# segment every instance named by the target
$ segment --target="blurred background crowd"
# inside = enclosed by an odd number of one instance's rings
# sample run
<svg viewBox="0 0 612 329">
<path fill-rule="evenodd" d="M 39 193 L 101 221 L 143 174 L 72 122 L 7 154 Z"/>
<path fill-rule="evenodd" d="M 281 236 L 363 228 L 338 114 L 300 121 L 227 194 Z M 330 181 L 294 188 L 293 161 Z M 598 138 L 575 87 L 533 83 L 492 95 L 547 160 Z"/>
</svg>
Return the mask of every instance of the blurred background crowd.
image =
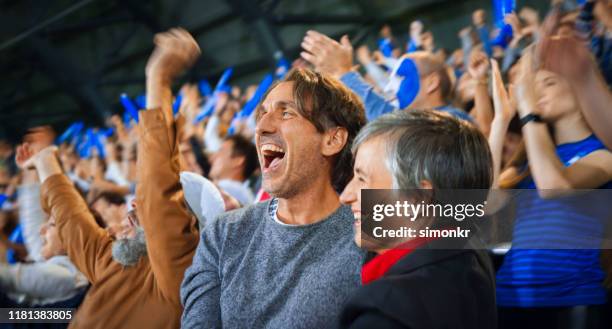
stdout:
<svg viewBox="0 0 612 329">
<path fill-rule="evenodd" d="M 173 88 L 173 113 L 186 119 L 179 140 L 179 151 L 185 167 L 180 179 L 190 208 L 198 218 L 201 227 L 216 214 L 260 202 L 271 198 L 261 187 L 261 170 L 254 142 L 257 106 L 270 86 L 294 68 L 309 68 L 335 77 L 362 99 L 368 121 L 395 110 L 434 109 L 469 122 L 488 138 L 493 156 L 496 188 L 534 188 L 545 190 L 610 187 L 610 156 L 600 150 L 612 150 L 610 91 L 612 80 L 612 0 L 522 1 L 495 0 L 491 1 L 442 1 L 424 5 L 386 23 L 363 15 L 345 15 L 346 24 L 356 17 L 371 28 L 349 33 L 326 28 L 304 29 L 297 49 L 284 52 L 274 45 L 279 41 L 263 32 L 276 27 L 257 18 L 284 1 L 262 1 L 259 12 L 247 1 L 228 1 L 234 6 L 249 8 L 243 17 L 255 33 L 263 34 L 256 44 L 272 56 L 247 75 L 246 65 L 219 67 L 205 79 L 190 71 Z M 77 307 L 87 292 L 89 282 L 62 251 L 57 233 L 40 203 L 40 186 L 35 172 L 20 168 L 16 161 L 18 144 L 27 143 L 35 152 L 55 143 L 63 170 L 82 195 L 99 226 L 118 239 L 124 238 L 134 207 L 133 201 L 138 185 L 138 111 L 148 108 L 141 77 L 135 85 L 101 102 L 114 105 L 89 107 L 101 94 L 92 94 L 93 85 L 71 86 L 87 110 L 62 118 L 55 112 L 17 113 L 9 107 L 1 113 L 4 138 L 0 140 L 0 286 L 4 305 L 64 306 Z M 525 252 L 508 253 L 505 260 L 497 258 L 497 298 L 499 307 L 525 307 L 535 309 L 554 306 L 599 305 L 609 314 L 612 265 L 607 255 L 597 250 L 593 255 L 585 253 L 580 256 L 552 255 L 546 262 L 530 264 L 551 275 L 534 278 L 539 272 L 521 277 L 520 263 L 538 257 Z M 572 296 L 548 294 L 548 288 L 570 289 L 554 280 L 558 279 L 584 283 L 585 289 Z M 22 37 L 37 50 L 52 49 L 39 30 L 53 30 L 52 24 Z M 549 122 L 550 135 L 543 139 L 537 133 L 525 131 L 528 120 Z M 142 20 L 156 27 L 155 16 L 130 0 L 125 5 Z M 315 26 L 317 18 L 332 20 L 334 15 L 319 14 L 279 17 L 288 21 L 292 19 Z M 585 168 L 576 169 L 573 178 L 561 177 L 556 170 L 560 166 L 569 166 L 584 157 Z M 215 48 L 201 41 L 202 56 L 193 68 L 206 67 L 208 54 L 216 52 Z M 73 76 L 56 79 L 60 86 L 74 80 L 79 71 L 57 69 L 49 74 Z M 192 191 L 189 184 L 205 176 L 211 183 L 206 191 Z M 531 99 L 541 110 L 536 118 L 527 118 L 526 101 Z M 526 281 L 539 287 L 526 298 L 517 287 Z M 232 43 L 233 59 L 253 51 Z M 535 228 L 516 229 L 515 236 L 541 234 Z M 2 41 L 0 52 L 6 51 L 21 40 Z M 539 67 L 549 73 L 532 72 L 531 84 L 527 83 L 530 68 Z M 25 123 L 23 116 L 36 116 L 36 127 Z M 575 268 L 568 280 L 559 268 Z M 49 71 L 53 63 L 43 60 L 38 65 Z M 129 264 L 130 254 L 122 255 L 118 248 L 117 256 Z M 5 77 L 2 86 L 20 84 Z M 366 9 L 376 3 L 356 0 Z M 575 257 L 572 263 L 562 263 L 560 257 Z M 447 12 L 453 9 L 460 11 L 457 16 Z M 529 244 L 529 238 L 515 242 Z M 419 18 L 419 10 L 429 13 Z"/>
</svg>

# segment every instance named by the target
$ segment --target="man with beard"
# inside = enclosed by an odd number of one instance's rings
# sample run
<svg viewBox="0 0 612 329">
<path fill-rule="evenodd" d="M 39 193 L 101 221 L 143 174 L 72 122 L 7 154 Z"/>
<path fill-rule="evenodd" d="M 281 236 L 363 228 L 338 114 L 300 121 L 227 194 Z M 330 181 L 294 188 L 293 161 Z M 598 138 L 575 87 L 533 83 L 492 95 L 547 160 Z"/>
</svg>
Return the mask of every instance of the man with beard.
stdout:
<svg viewBox="0 0 612 329">
<path fill-rule="evenodd" d="M 54 147 L 48 147 L 34 155 L 27 143 L 19 149 L 17 160 L 24 167 L 35 167 L 39 175 L 43 208 L 55 218 L 59 236 L 70 259 L 92 284 L 88 293 L 71 323 L 70 328 L 178 328 L 181 311 L 179 288 L 185 269 L 189 266 L 198 241 L 195 218 L 188 213 L 179 182 L 178 123 L 163 118 L 172 113 L 170 97 L 164 97 L 171 90 L 148 88 L 147 94 L 152 95 L 147 102 L 154 110 L 140 112 L 138 156 L 139 166 L 139 184 L 136 195 L 138 219 L 132 213 L 124 222 L 124 229 L 116 233 L 117 241 L 113 240 L 109 233 L 97 225 L 85 202 L 67 176 L 63 174 Z M 147 65 L 147 74 L 170 81 L 191 64 L 199 54 L 197 43 L 185 30 L 175 30 L 155 36 L 156 48 Z M 167 105 L 158 101 L 168 99 Z"/>
<path fill-rule="evenodd" d="M 204 228 L 192 266 L 187 270 L 181 290 L 181 297 L 185 309 L 182 319 L 182 328 L 335 328 L 343 305 L 360 284 L 360 267 L 364 253 L 352 243 L 352 215 L 349 208 L 340 206 L 337 191 L 341 190 L 352 176 L 352 157 L 349 145 L 365 121 L 364 109 L 358 98 L 337 80 L 310 70 L 303 69 L 290 71 L 284 80 L 272 87 L 264 97 L 257 111 L 256 144 L 263 177 L 263 189 L 274 197 L 270 200 L 221 215 Z"/>
<path fill-rule="evenodd" d="M 138 217 L 135 210 L 129 211 L 126 218 L 122 223 L 119 230 L 114 233 L 115 240 L 112 245 L 112 256 L 115 261 L 125 266 L 131 266 L 136 264 L 142 256 L 146 256 L 147 252 L 146 247 L 146 240 L 143 227 L 139 225 Z"/>
</svg>

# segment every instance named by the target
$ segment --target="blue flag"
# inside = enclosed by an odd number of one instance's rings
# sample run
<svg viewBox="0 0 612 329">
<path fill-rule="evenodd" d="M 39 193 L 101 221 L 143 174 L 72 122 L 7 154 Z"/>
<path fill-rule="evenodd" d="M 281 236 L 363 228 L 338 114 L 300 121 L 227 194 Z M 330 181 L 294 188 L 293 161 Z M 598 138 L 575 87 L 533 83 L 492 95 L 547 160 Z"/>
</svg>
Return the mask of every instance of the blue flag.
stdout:
<svg viewBox="0 0 612 329">
<path fill-rule="evenodd" d="M 120 96 L 120 101 L 126 111 L 131 117 L 134 120 L 138 123 L 139 122 L 138 117 L 138 110 L 136 106 L 128 96 L 124 93 L 123 92 Z"/>
<path fill-rule="evenodd" d="M 291 68 L 291 63 L 283 57 L 278 60 L 276 67 L 275 74 L 275 78 L 280 80 L 283 79 L 286 74 Z"/>
<path fill-rule="evenodd" d="M 201 80 L 198 84 L 198 88 L 202 96 L 211 96 L 213 92 L 212 89 L 212 88 L 207 80 Z"/>
<path fill-rule="evenodd" d="M 80 133 L 75 135 L 73 139 L 73 144 L 75 148 L 75 152 L 80 156 L 80 154 L 79 152 L 81 148 L 83 143 L 86 141 L 86 137 L 84 132 L 80 132 Z"/>
<path fill-rule="evenodd" d="M 516 10 L 516 0 L 493 0 L 493 5 L 495 24 L 499 31 L 497 35 L 490 43 L 494 46 L 500 46 L 504 48 L 507 47 L 509 41 L 512 37 L 513 33 L 511 25 L 505 23 L 504 20 L 506 16 Z"/>
<path fill-rule="evenodd" d="M 228 131 L 230 135 L 234 133 L 236 126 L 241 120 L 244 120 L 250 116 L 254 111 L 259 103 L 266 92 L 270 87 L 274 81 L 274 78 L 272 74 L 267 74 L 261 82 L 253 95 L 246 103 L 242 109 L 233 118 Z"/>
<path fill-rule="evenodd" d="M 138 109 L 146 109 L 146 94 L 141 94 L 135 98 L 135 102 L 138 107 Z"/>
<path fill-rule="evenodd" d="M 274 78 L 271 74 L 267 74 L 262 80 L 258 86 L 255 92 L 249 101 L 245 104 L 243 108 L 239 113 L 241 118 L 249 117 L 261 100 L 264 95 L 273 83 L 274 82 Z"/>
<path fill-rule="evenodd" d="M 83 122 L 78 121 L 70 125 L 62 135 L 60 135 L 56 141 L 56 144 L 61 144 L 67 141 L 72 137 L 77 135 L 83 127 L 84 126 Z"/>
<path fill-rule="evenodd" d="M 9 236 L 8 240 L 13 243 L 23 245 L 24 243 L 24 239 L 21 224 L 18 224 Z M 10 264 L 16 264 L 19 260 L 17 259 L 17 255 L 14 249 L 8 249 L 6 254 L 7 262 Z"/>
<path fill-rule="evenodd" d="M 89 158 L 91 155 L 91 148 L 93 144 L 93 130 L 92 128 L 88 128 L 85 133 L 81 142 L 77 149 L 78 154 L 82 158 Z"/>
<path fill-rule="evenodd" d="M 196 124 L 213 114 L 215 106 L 217 102 L 219 93 L 228 87 L 228 82 L 233 73 L 233 68 L 230 67 L 224 71 L 219 80 L 212 95 L 207 100 L 203 106 L 201 111 L 194 120 L 194 124 Z"/>
<path fill-rule="evenodd" d="M 92 143 L 92 147 L 96 149 L 99 157 L 102 159 L 105 159 L 105 150 L 102 141 L 104 139 L 104 135 L 103 132 L 99 131 L 97 132 L 93 132 L 92 139 L 93 137 Z"/>
<path fill-rule="evenodd" d="M 182 99 L 183 97 L 181 92 L 179 92 L 175 99 L 174 103 L 173 104 L 173 113 L 175 116 L 178 112 L 180 108 L 182 101 Z"/>
<path fill-rule="evenodd" d="M 397 98 L 399 102 L 400 109 L 404 109 L 410 105 L 414 100 L 418 94 L 420 87 L 420 76 L 416 64 L 413 60 L 409 58 L 405 58 L 401 63 L 396 73 L 398 76 L 403 77 L 403 79 L 396 94 Z"/>
<path fill-rule="evenodd" d="M 105 130 L 104 129 L 101 133 L 105 138 L 109 138 L 110 137 L 114 134 L 115 130 L 113 127 L 110 127 Z"/>
</svg>

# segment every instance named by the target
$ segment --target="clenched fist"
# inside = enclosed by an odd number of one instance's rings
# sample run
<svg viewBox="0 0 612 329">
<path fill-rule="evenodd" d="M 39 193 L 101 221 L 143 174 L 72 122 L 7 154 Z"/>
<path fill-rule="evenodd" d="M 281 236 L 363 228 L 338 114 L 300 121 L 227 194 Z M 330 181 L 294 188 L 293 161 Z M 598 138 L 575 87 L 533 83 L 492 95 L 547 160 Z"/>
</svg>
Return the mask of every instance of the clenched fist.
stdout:
<svg viewBox="0 0 612 329">
<path fill-rule="evenodd" d="M 166 32 L 155 35 L 154 42 L 156 46 L 146 66 L 146 72 L 147 78 L 159 78 L 165 81 L 169 81 L 175 78 L 192 65 L 200 54 L 200 49 L 194 38 L 185 30 L 181 28 L 173 28 Z"/>
</svg>

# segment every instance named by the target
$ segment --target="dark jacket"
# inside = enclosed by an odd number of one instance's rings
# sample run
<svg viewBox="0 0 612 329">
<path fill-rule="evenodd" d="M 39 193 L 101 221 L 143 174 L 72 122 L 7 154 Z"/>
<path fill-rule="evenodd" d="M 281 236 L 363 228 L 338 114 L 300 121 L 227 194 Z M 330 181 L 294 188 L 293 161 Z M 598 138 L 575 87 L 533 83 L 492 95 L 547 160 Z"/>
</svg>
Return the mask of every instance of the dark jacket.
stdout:
<svg viewBox="0 0 612 329">
<path fill-rule="evenodd" d="M 440 250 L 436 248 L 434 243 L 418 248 L 398 261 L 383 277 L 360 288 L 347 304 L 341 318 L 342 327 L 354 329 L 361 328 L 406 328 L 417 329 L 421 328 L 434 329 L 493 329 L 497 328 L 494 270 L 489 257 L 483 250 L 464 249 Z"/>
</svg>

